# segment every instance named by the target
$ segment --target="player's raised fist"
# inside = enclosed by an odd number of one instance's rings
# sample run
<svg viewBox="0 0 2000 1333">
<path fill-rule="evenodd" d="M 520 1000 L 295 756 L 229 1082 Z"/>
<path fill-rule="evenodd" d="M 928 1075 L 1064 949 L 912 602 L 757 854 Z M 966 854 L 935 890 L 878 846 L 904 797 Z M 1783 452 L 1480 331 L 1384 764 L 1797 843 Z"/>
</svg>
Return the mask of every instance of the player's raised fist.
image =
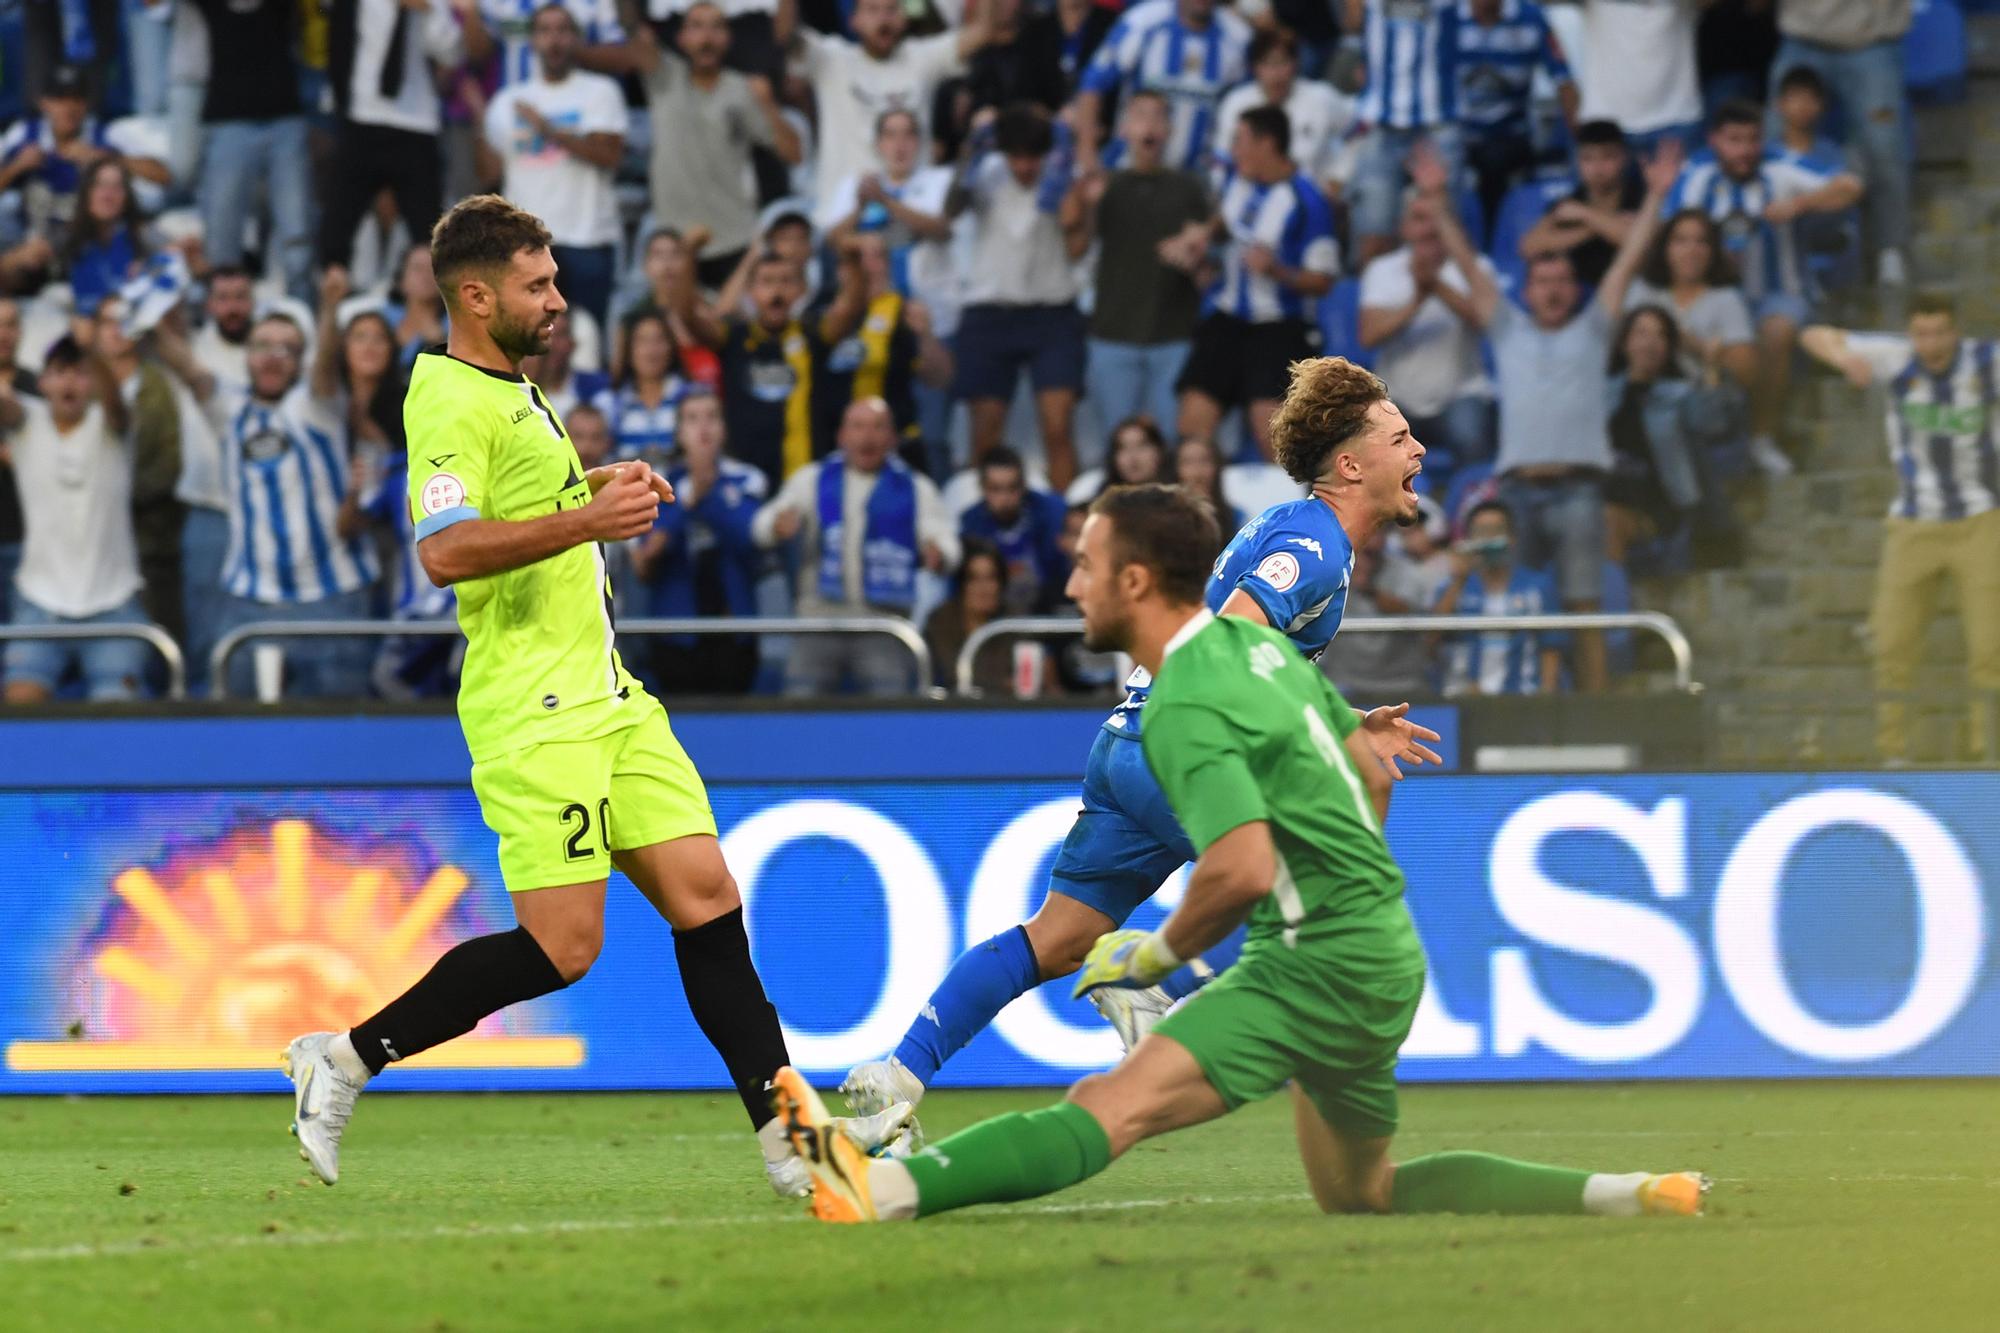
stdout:
<svg viewBox="0 0 2000 1333">
<path fill-rule="evenodd" d="M 613 476 L 598 489 L 583 512 L 591 522 L 591 537 L 596 540 L 620 541 L 641 535 L 652 528 L 661 498 L 653 486 L 651 469 L 643 462 L 620 465 Z"/>
</svg>

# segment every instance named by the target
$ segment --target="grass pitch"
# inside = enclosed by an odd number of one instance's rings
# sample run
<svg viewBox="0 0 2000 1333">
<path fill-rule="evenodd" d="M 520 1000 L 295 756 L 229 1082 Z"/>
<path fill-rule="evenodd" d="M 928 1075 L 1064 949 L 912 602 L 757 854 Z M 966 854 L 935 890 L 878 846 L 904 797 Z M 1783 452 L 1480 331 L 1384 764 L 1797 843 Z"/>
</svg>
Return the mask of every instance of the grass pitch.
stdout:
<svg viewBox="0 0 2000 1333">
<path fill-rule="evenodd" d="M 1407 1089 L 1403 1154 L 1458 1147 L 1607 1170 L 1705 1168 L 1719 1179 L 1706 1219 L 1322 1218 L 1305 1197 L 1283 1098 L 1139 1149 L 1092 1182 L 1036 1204 L 976 1209 L 912 1226 L 831 1229 L 770 1196 L 734 1099 L 706 1096 L 364 1096 L 346 1143 L 343 1184 L 330 1190 L 308 1180 L 286 1134 L 287 1098 L 11 1100 L 0 1111 L 0 1327 L 26 1329 L 746 1329 L 1119 1330 L 1214 1329 L 1969 1329 L 1994 1327 L 2000 1268 L 2000 1084 L 1915 1082 Z M 996 1111 L 1046 1105 L 1050 1092 L 938 1093 L 923 1108 L 934 1137 Z"/>
</svg>

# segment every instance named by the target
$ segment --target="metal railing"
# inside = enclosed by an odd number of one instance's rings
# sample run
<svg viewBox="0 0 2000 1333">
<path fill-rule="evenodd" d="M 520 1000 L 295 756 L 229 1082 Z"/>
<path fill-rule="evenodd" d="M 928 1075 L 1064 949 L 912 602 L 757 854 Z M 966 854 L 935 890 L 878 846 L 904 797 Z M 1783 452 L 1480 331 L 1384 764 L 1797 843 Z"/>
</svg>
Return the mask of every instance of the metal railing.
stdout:
<svg viewBox="0 0 2000 1333">
<path fill-rule="evenodd" d="M 1551 630 L 1636 630 L 1648 632 L 1664 641 L 1673 658 L 1675 690 L 1692 693 L 1700 689 L 1693 677 L 1693 647 L 1674 619 L 1655 611 L 1624 613 L 1568 613 L 1514 616 L 1497 615 L 1356 617 L 1342 622 L 1339 633 L 1426 633 L 1453 634 L 1473 632 Z M 1008 617 L 988 622 L 969 635 L 955 662 L 956 693 L 973 698 L 980 694 L 974 683 L 975 658 L 985 646 L 1000 636 L 1044 637 L 1081 635 L 1084 623 L 1078 618 L 1044 617 Z"/>
<path fill-rule="evenodd" d="M 175 701 L 186 697 L 186 677 L 185 660 L 179 645 L 160 627 L 146 622 L 58 624 L 29 626 L 0 624 L 0 642 L 15 640 L 69 641 L 75 640 L 130 639 L 143 641 L 157 652 L 165 664 L 167 676 L 167 697 Z"/>
<path fill-rule="evenodd" d="M 922 636 L 909 621 L 889 616 L 852 616 L 835 618 L 765 617 L 633 618 L 618 621 L 618 635 L 844 635 L 877 634 L 896 639 L 912 654 L 916 673 L 915 694 L 929 692 L 933 668 L 932 654 Z M 248 642 L 267 639 L 423 636 L 456 636 L 461 632 L 455 619 L 403 621 L 351 620 L 262 621 L 245 624 L 222 636 L 210 654 L 210 679 L 214 698 L 228 699 L 228 661 Z"/>
</svg>

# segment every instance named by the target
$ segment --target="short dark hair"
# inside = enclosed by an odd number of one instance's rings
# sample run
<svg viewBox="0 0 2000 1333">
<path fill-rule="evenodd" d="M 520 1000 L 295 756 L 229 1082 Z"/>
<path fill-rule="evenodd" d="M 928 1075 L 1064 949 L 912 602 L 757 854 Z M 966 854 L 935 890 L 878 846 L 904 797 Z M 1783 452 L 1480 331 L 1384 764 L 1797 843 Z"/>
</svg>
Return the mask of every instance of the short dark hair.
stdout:
<svg viewBox="0 0 2000 1333">
<path fill-rule="evenodd" d="M 1622 128 L 1614 121 L 1606 119 L 1585 121 L 1578 126 L 1574 136 L 1577 146 L 1614 146 L 1622 149 L 1628 147 L 1628 141 Z"/>
<path fill-rule="evenodd" d="M 1089 512 L 1105 518 L 1111 526 L 1111 547 L 1114 569 L 1137 563 L 1154 571 L 1162 596 L 1177 605 L 1200 605 L 1223 538 L 1210 502 L 1187 489 L 1171 484 L 1151 483 L 1110 488 L 1094 500 Z"/>
<path fill-rule="evenodd" d="M 1506 522 L 1510 533 L 1514 531 L 1515 526 L 1513 512 L 1509 506 L 1497 498 L 1488 498 L 1480 501 L 1471 506 L 1463 516 L 1459 526 L 1462 531 L 1469 531 L 1473 523 L 1483 512 L 1498 512 Z"/>
<path fill-rule="evenodd" d="M 1289 155 L 1291 143 L 1291 127 L 1288 115 L 1282 107 L 1265 105 L 1251 108 L 1243 113 L 1239 123 L 1257 137 L 1273 144 L 1281 155 Z"/>
<path fill-rule="evenodd" d="M 240 263 L 215 264 L 208 270 L 207 283 L 212 288 L 217 281 L 228 279 L 241 279 L 245 281 L 252 281 L 252 275 L 247 267 Z"/>
<path fill-rule="evenodd" d="M 1247 54 L 1247 64 L 1252 69 L 1273 53 L 1282 53 L 1296 62 L 1299 57 L 1299 44 L 1297 38 L 1290 30 L 1283 27 L 1259 28 L 1251 41 Z"/>
<path fill-rule="evenodd" d="M 1732 98 L 1719 105 L 1710 118 L 1708 127 L 1711 132 L 1737 125 L 1749 125 L 1761 127 L 1763 120 L 1763 110 L 1756 102 L 1741 98 Z"/>
<path fill-rule="evenodd" d="M 1369 413 L 1377 403 L 1388 401 L 1388 388 L 1379 377 L 1342 357 L 1323 357 L 1291 363 L 1289 390 L 1270 423 L 1269 434 L 1274 459 L 1295 482 L 1308 486 L 1318 480 L 1335 451 L 1364 428 Z"/>
<path fill-rule="evenodd" d="M 1022 456 L 1009 446 L 1002 444 L 991 448 L 978 460 L 977 471 L 981 475 L 993 470 L 1006 470 L 1020 473 L 1025 480 L 1025 465 Z"/>
<path fill-rule="evenodd" d="M 548 249 L 553 238 L 540 219 L 495 194 L 481 194 L 462 199 L 441 217 L 431 232 L 430 245 L 434 281 L 449 304 L 456 301 L 456 282 L 468 269 L 490 274 L 507 266 L 518 252 Z"/>
<path fill-rule="evenodd" d="M 44 371 L 77 367 L 84 364 L 87 355 L 83 347 L 73 335 L 65 333 L 54 341 L 44 354 L 43 367 Z"/>
<path fill-rule="evenodd" d="M 1781 75 L 1777 87 L 1780 96 L 1793 91 L 1807 91 L 1824 103 L 1829 99 L 1825 83 L 1817 70 L 1807 65 L 1793 65 Z"/>
<path fill-rule="evenodd" d="M 1054 130 L 1048 117 L 1041 107 L 1031 102 L 1016 101 L 1000 111 L 995 124 L 995 145 L 1002 154 L 1008 156 L 1041 156 L 1050 152 L 1054 144 Z"/>
<path fill-rule="evenodd" d="M 1957 322 L 1958 314 L 1955 298 L 1948 293 L 1940 291 L 1925 291 L 1912 296 L 1908 306 L 1908 317 L 1944 315 Z"/>
<path fill-rule="evenodd" d="M 569 25 L 580 33 L 581 29 L 575 17 L 561 0 L 547 0 L 547 2 L 536 6 L 530 17 L 530 25 L 531 29 L 543 14 L 553 11 L 560 12 Z"/>
<path fill-rule="evenodd" d="M 304 326 L 295 316 L 282 309 L 272 308 L 256 314 L 250 327 L 252 332 L 257 328 L 270 323 L 281 323 L 286 325 L 299 335 L 302 344 L 310 344 L 310 339 Z"/>
<path fill-rule="evenodd" d="M 1142 100 L 1150 100 L 1158 103 L 1171 113 L 1171 101 L 1165 94 L 1157 89 L 1141 87 L 1124 95 L 1124 105 L 1128 107 Z"/>
</svg>

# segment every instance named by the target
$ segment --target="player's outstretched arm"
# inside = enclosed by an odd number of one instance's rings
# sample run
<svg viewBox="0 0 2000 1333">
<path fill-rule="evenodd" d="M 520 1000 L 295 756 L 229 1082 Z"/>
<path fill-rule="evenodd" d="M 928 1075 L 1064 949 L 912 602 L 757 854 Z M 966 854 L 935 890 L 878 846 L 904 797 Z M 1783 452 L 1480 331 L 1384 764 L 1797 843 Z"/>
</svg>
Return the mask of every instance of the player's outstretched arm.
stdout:
<svg viewBox="0 0 2000 1333">
<path fill-rule="evenodd" d="M 661 498 L 654 486 L 652 470 L 643 463 L 620 464 L 617 475 L 603 482 L 587 505 L 526 520 L 465 519 L 420 539 L 417 552 L 432 583 L 440 587 L 525 567 L 587 542 L 620 541 L 642 535 L 652 528 Z"/>
</svg>

